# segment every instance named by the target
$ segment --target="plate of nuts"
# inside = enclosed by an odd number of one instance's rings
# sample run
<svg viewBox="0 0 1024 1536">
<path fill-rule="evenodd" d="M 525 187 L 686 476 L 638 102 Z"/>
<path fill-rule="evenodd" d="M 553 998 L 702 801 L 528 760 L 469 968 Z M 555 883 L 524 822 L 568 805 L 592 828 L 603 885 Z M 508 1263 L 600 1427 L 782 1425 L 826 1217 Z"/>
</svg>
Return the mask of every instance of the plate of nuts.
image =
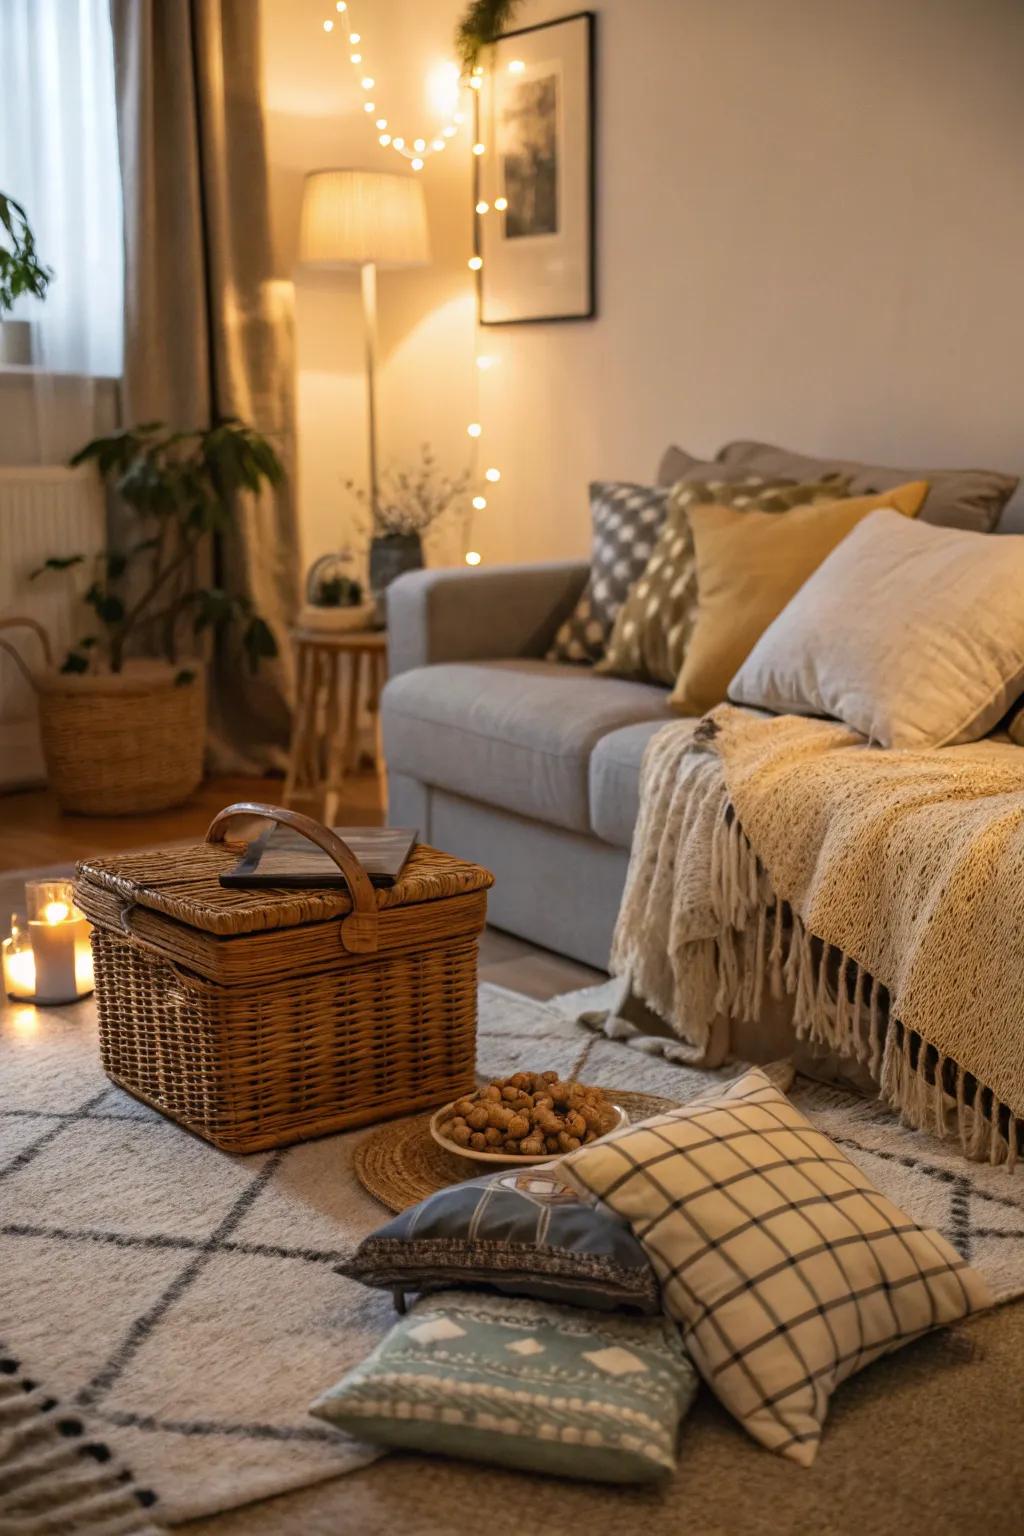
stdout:
<svg viewBox="0 0 1024 1536">
<path fill-rule="evenodd" d="M 430 1120 L 430 1132 L 435 1141 L 452 1154 L 483 1164 L 511 1166 L 546 1162 L 589 1143 L 629 1122 L 625 1110 L 611 1101 L 603 1089 L 561 1079 L 556 1071 L 518 1072 L 504 1079 L 497 1079 L 437 1110 Z"/>
</svg>

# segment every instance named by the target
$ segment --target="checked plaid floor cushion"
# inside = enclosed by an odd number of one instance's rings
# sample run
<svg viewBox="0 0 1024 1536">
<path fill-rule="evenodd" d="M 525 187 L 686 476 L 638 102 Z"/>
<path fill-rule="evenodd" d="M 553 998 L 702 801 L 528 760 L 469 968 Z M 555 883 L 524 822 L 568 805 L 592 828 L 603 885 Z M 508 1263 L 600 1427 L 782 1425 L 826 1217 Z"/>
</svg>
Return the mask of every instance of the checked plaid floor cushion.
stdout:
<svg viewBox="0 0 1024 1536">
<path fill-rule="evenodd" d="M 798 1111 L 760 1069 L 750 1070 L 729 1085 L 570 1154 L 558 1166 L 566 1181 L 630 1222 L 662 1282 L 664 1307 L 682 1326 L 685 1345 L 706 1382 L 747 1431 L 763 1445 L 805 1466 L 815 1459 L 830 1396 L 838 1384 L 869 1363 L 923 1334 L 992 1304 L 985 1282 L 936 1231 L 919 1226 L 889 1200 L 839 1148 Z"/>
</svg>

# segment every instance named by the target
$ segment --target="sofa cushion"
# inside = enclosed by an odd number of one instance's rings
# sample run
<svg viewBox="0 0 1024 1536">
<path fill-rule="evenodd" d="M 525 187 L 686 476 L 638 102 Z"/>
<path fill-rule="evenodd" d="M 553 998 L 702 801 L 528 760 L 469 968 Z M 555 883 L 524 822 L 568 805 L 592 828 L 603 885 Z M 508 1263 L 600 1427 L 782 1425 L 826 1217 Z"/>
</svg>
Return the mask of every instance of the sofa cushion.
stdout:
<svg viewBox="0 0 1024 1536">
<path fill-rule="evenodd" d="M 644 753 L 651 738 L 665 723 L 659 718 L 610 732 L 597 743 L 591 756 L 589 777 L 591 821 L 596 835 L 614 846 L 630 849 L 639 809 L 640 772 Z"/>
<path fill-rule="evenodd" d="M 387 684 L 381 701 L 385 754 L 389 769 L 439 788 L 551 824 L 579 831 L 590 832 L 589 765 L 594 746 L 609 732 L 644 721 L 664 721 L 672 718 L 664 688 L 595 675 L 572 665 L 525 659 L 435 665 L 402 673 Z"/>
<path fill-rule="evenodd" d="M 815 457 L 762 442 L 742 440 L 725 444 L 718 456 L 722 467 L 732 472 L 803 479 L 818 478 L 829 472 L 850 476 L 850 494 L 857 496 L 889 490 L 906 481 L 926 480 L 930 487 L 920 515 L 921 522 L 979 532 L 992 532 L 1019 483 L 1019 477 L 985 469 L 899 469 L 853 461 Z"/>
<path fill-rule="evenodd" d="M 776 514 L 710 506 L 693 506 L 688 513 L 693 538 L 698 599 L 695 624 L 671 698 L 674 706 L 685 716 L 701 715 L 725 699 L 729 683 L 760 637 L 823 560 L 863 521 L 879 508 L 890 507 L 909 519 L 916 515 L 928 491 L 926 482 L 914 482 L 877 495 L 849 498 L 825 505 L 806 505 Z M 848 606 L 852 611 L 861 593 L 849 591 Z"/>
<path fill-rule="evenodd" d="M 592 537 L 590 578 L 571 615 L 559 626 L 547 655 L 553 661 L 591 663 L 601 660 L 618 612 L 632 585 L 644 571 L 666 512 L 668 489 L 625 482 L 593 482 L 590 487 Z"/>
<path fill-rule="evenodd" d="M 673 685 L 682 667 L 696 617 L 698 597 L 693 543 L 688 513 L 693 506 L 710 504 L 778 513 L 808 503 L 834 503 L 846 494 L 847 482 L 839 477 L 820 482 L 770 481 L 754 477 L 739 481 L 679 481 L 670 493 L 667 516 L 643 574 L 632 586 L 617 616 L 599 672 Z"/>
</svg>

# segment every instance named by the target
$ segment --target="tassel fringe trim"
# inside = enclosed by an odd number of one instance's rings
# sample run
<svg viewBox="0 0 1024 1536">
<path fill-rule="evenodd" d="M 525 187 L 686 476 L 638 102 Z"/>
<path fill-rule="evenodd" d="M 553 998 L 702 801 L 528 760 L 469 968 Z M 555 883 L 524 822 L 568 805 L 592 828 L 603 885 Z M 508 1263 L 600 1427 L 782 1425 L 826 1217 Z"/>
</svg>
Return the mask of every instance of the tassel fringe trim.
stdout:
<svg viewBox="0 0 1024 1536">
<path fill-rule="evenodd" d="M 704 996 L 697 1011 L 756 1021 L 766 995 L 793 998 L 793 1025 L 798 1036 L 862 1062 L 880 1085 L 880 1096 L 900 1113 L 901 1122 L 945 1139 L 957 1136 L 967 1157 L 1013 1168 L 1019 1155 L 1020 1129 L 1014 1112 L 952 1059 L 889 1016 L 889 991 L 854 958 L 810 933 L 789 904 L 778 899 L 731 806 L 727 804 L 715 827 L 712 850 L 711 902 L 721 926 L 712 973 L 707 954 L 700 955 L 699 976 L 693 977 L 694 992 Z"/>
</svg>

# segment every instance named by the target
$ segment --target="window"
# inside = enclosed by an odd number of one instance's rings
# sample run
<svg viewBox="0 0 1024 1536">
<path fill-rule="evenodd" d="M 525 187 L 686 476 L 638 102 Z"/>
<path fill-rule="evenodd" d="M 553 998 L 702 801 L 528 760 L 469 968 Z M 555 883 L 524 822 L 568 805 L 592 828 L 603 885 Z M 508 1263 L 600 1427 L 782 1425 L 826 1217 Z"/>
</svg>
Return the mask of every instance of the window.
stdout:
<svg viewBox="0 0 1024 1536">
<path fill-rule="evenodd" d="M 0 188 L 25 206 L 40 258 L 55 273 L 44 301 L 23 297 L 11 317 L 32 322 L 32 361 L 46 372 L 117 378 L 121 373 L 123 337 L 123 269 L 122 214 L 116 123 L 113 51 L 108 0 L 0 0 Z"/>
</svg>

